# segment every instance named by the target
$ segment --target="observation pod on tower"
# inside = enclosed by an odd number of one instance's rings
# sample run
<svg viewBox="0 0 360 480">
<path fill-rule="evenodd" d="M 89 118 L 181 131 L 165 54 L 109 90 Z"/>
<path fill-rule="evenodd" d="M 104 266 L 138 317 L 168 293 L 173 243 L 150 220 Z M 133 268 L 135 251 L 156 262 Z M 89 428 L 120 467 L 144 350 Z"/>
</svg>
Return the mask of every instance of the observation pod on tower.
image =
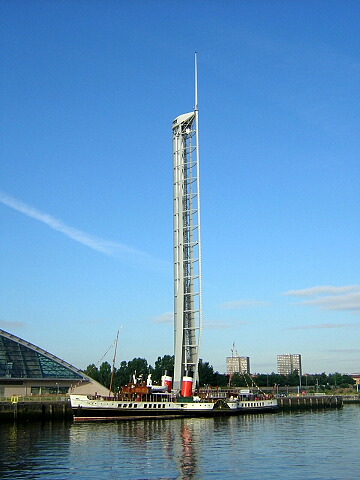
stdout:
<svg viewBox="0 0 360 480">
<path fill-rule="evenodd" d="M 201 254 L 200 205 L 199 159 L 198 111 L 197 104 L 197 66 L 196 64 L 195 79 L 195 111 L 178 116 L 174 121 L 172 126 L 173 134 L 174 201 L 174 353 L 175 359 L 173 389 L 182 391 L 183 377 L 192 377 L 192 391 L 196 388 L 198 381 L 198 366 L 202 319 Z"/>
</svg>

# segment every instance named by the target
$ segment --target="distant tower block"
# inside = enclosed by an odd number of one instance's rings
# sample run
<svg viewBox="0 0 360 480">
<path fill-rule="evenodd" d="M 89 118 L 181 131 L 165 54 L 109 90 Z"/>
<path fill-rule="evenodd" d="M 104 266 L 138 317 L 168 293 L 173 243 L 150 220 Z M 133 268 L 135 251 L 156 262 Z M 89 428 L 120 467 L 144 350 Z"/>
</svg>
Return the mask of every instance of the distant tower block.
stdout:
<svg viewBox="0 0 360 480">
<path fill-rule="evenodd" d="M 199 147 L 197 93 L 197 63 L 196 61 L 195 76 L 195 107 L 194 112 L 181 115 L 174 120 L 172 128 L 173 133 L 174 201 L 174 343 L 174 352 L 175 356 L 173 389 L 181 391 L 183 377 L 193 377 L 192 390 L 196 388 L 198 377 L 198 367 L 202 317 L 201 272 L 200 198 L 199 179 Z"/>
<path fill-rule="evenodd" d="M 301 354 L 293 354 L 287 353 L 289 354 L 283 354 L 277 355 L 277 359 L 278 373 L 284 375 L 289 375 L 297 371 L 300 376 L 302 375 Z"/>
</svg>

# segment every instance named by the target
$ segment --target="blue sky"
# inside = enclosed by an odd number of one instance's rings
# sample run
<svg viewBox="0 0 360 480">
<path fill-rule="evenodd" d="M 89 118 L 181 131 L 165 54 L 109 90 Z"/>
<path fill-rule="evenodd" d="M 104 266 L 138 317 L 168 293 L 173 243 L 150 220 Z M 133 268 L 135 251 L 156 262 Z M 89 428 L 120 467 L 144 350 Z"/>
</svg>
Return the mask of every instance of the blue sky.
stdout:
<svg viewBox="0 0 360 480">
<path fill-rule="evenodd" d="M 120 327 L 118 360 L 141 356 L 153 364 L 158 355 L 173 353 L 172 200 L 172 119 L 194 107 L 194 51 L 199 53 L 199 81 L 203 260 L 203 329 L 201 357 L 222 372 L 234 341 L 238 354 L 250 356 L 252 372 L 275 372 L 277 353 L 302 353 L 304 372 L 360 372 L 360 223 L 359 152 L 360 2 L 351 1 L 171 1 L 4 1 L 1 6 L 0 21 L 1 58 L 0 165 L 1 284 L 0 327 L 45 349 L 80 368 L 112 358 L 112 352 L 103 358 Z"/>
</svg>

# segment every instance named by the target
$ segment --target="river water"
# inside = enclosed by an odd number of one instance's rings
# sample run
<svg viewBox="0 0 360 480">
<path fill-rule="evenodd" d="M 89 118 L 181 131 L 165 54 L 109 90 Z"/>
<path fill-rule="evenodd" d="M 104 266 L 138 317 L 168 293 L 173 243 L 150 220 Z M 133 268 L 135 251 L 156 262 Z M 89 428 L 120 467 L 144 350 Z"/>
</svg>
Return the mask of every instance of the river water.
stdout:
<svg viewBox="0 0 360 480">
<path fill-rule="evenodd" d="M 194 479 L 235 479 L 246 480 L 261 479 L 342 480 L 360 478 L 359 440 L 360 428 L 360 405 L 347 405 L 342 409 L 254 415 L 203 419 L 144 420 L 102 424 L 44 423 L 30 423 L 0 424 L 0 479 L 112 479 L 143 480 Z"/>
</svg>

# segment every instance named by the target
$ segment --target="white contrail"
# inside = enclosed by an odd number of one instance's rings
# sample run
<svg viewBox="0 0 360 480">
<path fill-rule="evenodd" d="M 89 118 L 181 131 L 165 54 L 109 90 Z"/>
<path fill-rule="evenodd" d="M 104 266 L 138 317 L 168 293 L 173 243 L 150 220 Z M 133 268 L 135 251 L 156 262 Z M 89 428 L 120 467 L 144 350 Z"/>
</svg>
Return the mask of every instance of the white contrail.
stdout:
<svg viewBox="0 0 360 480">
<path fill-rule="evenodd" d="M 71 227 L 65 224 L 60 220 L 50 215 L 40 211 L 35 208 L 24 203 L 10 196 L 0 192 L 0 202 L 5 205 L 15 210 L 24 214 L 29 217 L 37 220 L 45 224 L 54 230 L 58 231 L 70 238 L 88 247 L 111 256 L 117 256 L 117 254 L 126 253 L 141 256 L 149 256 L 145 253 L 129 247 L 123 244 L 109 241 L 92 236 L 77 229 Z"/>
</svg>

